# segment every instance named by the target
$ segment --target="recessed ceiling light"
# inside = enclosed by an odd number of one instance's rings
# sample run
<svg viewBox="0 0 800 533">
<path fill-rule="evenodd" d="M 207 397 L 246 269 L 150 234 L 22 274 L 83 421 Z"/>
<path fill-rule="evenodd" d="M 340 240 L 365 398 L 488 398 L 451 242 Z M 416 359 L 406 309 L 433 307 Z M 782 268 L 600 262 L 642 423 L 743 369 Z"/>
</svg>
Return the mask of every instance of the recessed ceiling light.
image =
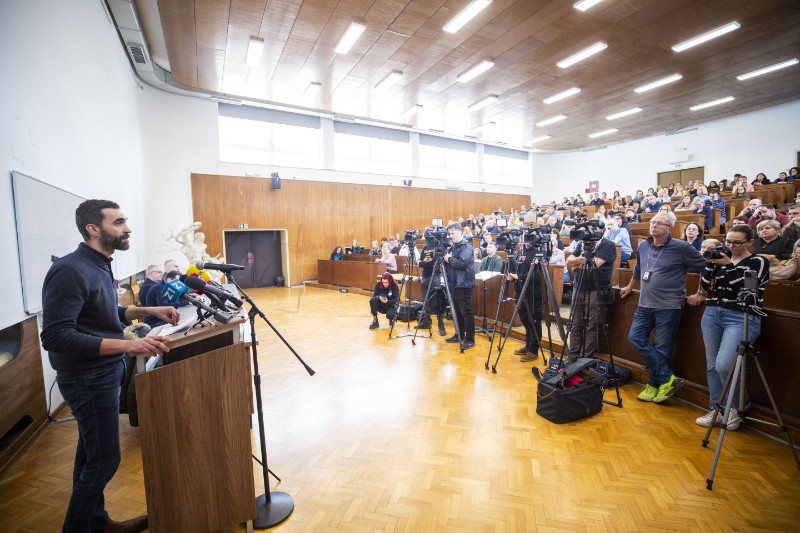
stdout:
<svg viewBox="0 0 800 533">
<path fill-rule="evenodd" d="M 761 69 L 737 76 L 737 79 L 741 81 L 776 71 L 785 68 L 798 64 L 800 61 L 796 58 L 790 60 L 767 67 Z"/>
<path fill-rule="evenodd" d="M 587 135 L 589 136 L 587 137 L 594 138 L 607 135 L 618 132 L 620 130 L 613 128 L 611 129 L 605 130 L 598 132 Z"/>
<path fill-rule="evenodd" d="M 373 87 L 377 90 L 381 90 L 389 86 L 397 83 L 402 80 L 403 76 L 402 71 L 393 70 L 388 74 L 379 82 Z"/>
<path fill-rule="evenodd" d="M 739 23 L 735 21 L 715 29 L 693 38 L 673 46 L 672 45 L 672 50 L 676 52 L 680 52 L 703 43 L 720 36 L 735 30 L 741 27 Z"/>
<path fill-rule="evenodd" d="M 547 140 L 551 138 L 551 136 L 547 135 L 543 135 L 538 137 L 537 137 L 529 141 L 528 144 L 531 145 Z"/>
<path fill-rule="evenodd" d="M 254 67 L 258 65 L 264 46 L 264 39 L 257 37 L 250 37 L 246 55 L 245 64 L 250 67 Z"/>
<path fill-rule="evenodd" d="M 569 89 L 550 97 L 543 100 L 544 104 L 550 104 L 564 99 L 581 92 L 581 88 L 574 87 Z"/>
<path fill-rule="evenodd" d="M 443 30 L 449 33 L 455 33 L 462 27 L 490 4 L 492 0 L 474 0 L 443 27 Z"/>
<path fill-rule="evenodd" d="M 472 128 L 472 133 L 475 134 L 482 132 L 488 132 L 496 127 L 496 122 L 492 121 L 483 124 L 473 129 Z"/>
<path fill-rule="evenodd" d="M 566 68 L 607 48 L 607 44 L 602 42 L 597 42 L 589 47 L 557 63 L 557 66 L 561 68 Z"/>
<path fill-rule="evenodd" d="M 321 89 L 322 84 L 317 82 L 310 82 L 303 94 L 303 98 L 310 98 L 314 97 L 318 94 Z"/>
<path fill-rule="evenodd" d="M 642 111 L 642 108 L 638 107 L 633 108 L 613 114 L 606 117 L 607 120 L 613 120 L 627 116 L 635 114 Z"/>
<path fill-rule="evenodd" d="M 353 22 L 350 25 L 335 48 L 335 52 L 339 54 L 347 54 L 358 39 L 365 30 L 366 26 L 362 24 Z"/>
<path fill-rule="evenodd" d="M 555 116 L 537 123 L 535 125 L 541 127 L 558 122 L 567 118 L 565 115 L 559 115 Z"/>
<path fill-rule="evenodd" d="M 574 8 L 584 12 L 603 0 L 582 0 L 574 4 Z"/>
<path fill-rule="evenodd" d="M 400 119 L 405 119 L 410 117 L 416 114 L 422 110 L 424 106 L 417 104 L 415 104 L 408 109 L 400 115 Z"/>
<path fill-rule="evenodd" d="M 666 77 L 645 85 L 638 87 L 633 90 L 638 93 L 642 93 L 656 88 L 682 79 L 682 74 L 673 74 L 673 75 Z"/>
<path fill-rule="evenodd" d="M 490 95 L 472 104 L 468 107 L 469 111 L 476 111 L 485 107 L 493 103 L 498 99 L 498 95 Z"/>
<path fill-rule="evenodd" d="M 732 101 L 735 99 L 732 95 L 727 97 L 723 98 L 701 104 L 690 107 L 690 111 L 695 111 L 722 104 Z"/>
<path fill-rule="evenodd" d="M 465 83 L 475 78 L 493 67 L 494 63 L 490 61 L 485 60 L 472 67 L 468 70 L 457 77 L 457 80 L 462 83 Z"/>
</svg>

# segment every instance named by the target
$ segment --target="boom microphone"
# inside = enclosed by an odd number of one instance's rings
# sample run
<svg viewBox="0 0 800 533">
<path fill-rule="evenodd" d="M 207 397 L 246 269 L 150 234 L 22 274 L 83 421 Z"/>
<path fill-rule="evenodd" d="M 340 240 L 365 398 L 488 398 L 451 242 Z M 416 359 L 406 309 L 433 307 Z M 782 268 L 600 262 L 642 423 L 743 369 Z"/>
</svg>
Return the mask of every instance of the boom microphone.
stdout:
<svg viewBox="0 0 800 533">
<path fill-rule="evenodd" d="M 221 310 L 212 308 L 200 300 L 189 294 L 189 287 L 185 284 L 178 280 L 167 281 L 161 294 L 164 299 L 171 303 L 177 303 L 182 300 L 188 301 L 189 303 L 213 316 L 216 321 L 225 324 L 232 318 L 231 314 Z"/>
<path fill-rule="evenodd" d="M 206 282 L 201 278 L 193 276 L 186 276 L 185 280 L 182 281 L 190 288 L 196 291 L 200 291 L 218 296 L 220 298 L 224 301 L 229 300 L 237 309 L 242 307 L 243 303 L 237 296 L 223 288 L 216 287 L 216 286 Z"/>
<path fill-rule="evenodd" d="M 243 270 L 246 268 L 244 266 L 233 264 L 223 264 L 209 263 L 201 261 L 198 261 L 195 265 L 198 270 L 215 270 L 225 272 L 229 272 L 237 270 Z"/>
</svg>

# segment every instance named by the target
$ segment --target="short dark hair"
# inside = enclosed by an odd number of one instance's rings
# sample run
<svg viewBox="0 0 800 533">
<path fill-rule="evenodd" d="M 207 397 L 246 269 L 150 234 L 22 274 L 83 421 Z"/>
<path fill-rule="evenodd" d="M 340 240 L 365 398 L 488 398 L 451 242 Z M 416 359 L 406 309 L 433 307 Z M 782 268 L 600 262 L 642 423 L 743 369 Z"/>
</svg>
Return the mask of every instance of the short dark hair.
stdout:
<svg viewBox="0 0 800 533">
<path fill-rule="evenodd" d="M 90 224 L 102 226 L 103 214 L 102 210 L 107 208 L 114 209 L 119 209 L 119 205 L 113 201 L 96 199 L 90 199 L 81 203 L 76 210 L 75 217 L 77 227 L 86 242 L 91 237 L 86 229 L 86 225 Z"/>
<path fill-rule="evenodd" d="M 732 232 L 736 232 L 744 234 L 746 236 L 746 240 L 749 241 L 754 238 L 754 233 L 751 227 L 747 224 L 738 224 L 733 226 L 729 231 Z"/>
</svg>

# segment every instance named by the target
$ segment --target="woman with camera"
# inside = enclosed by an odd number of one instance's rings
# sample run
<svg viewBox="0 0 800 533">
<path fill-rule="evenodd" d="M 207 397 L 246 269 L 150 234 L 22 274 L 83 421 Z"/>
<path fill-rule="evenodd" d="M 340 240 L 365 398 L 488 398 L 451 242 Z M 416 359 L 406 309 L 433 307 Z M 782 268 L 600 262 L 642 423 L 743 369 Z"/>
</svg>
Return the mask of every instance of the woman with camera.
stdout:
<svg viewBox="0 0 800 533">
<path fill-rule="evenodd" d="M 701 323 L 706 353 L 707 375 L 711 411 L 705 415 L 696 419 L 697 424 L 704 427 L 721 424 L 724 414 L 720 411 L 715 420 L 713 416 L 716 402 L 725 403 L 725 398 L 720 398 L 725 380 L 737 357 L 737 349 L 743 337 L 743 308 L 737 301 L 740 292 L 744 286 L 747 271 L 755 271 L 757 279 L 756 301 L 747 303 L 760 308 L 763 304 L 764 290 L 769 278 L 768 262 L 763 258 L 748 251 L 754 240 L 753 229 L 744 223 L 732 227 L 726 236 L 724 247 L 711 249 L 704 253 L 707 263 L 703 271 L 698 292 L 687 299 L 690 305 L 699 305 L 705 302 L 706 306 Z M 760 334 L 761 317 L 756 314 L 748 314 L 748 340 L 752 345 Z M 738 430 L 744 415 L 732 407 L 728 422 L 728 430 Z M 739 383 L 735 383 L 734 398 L 738 398 Z"/>
</svg>

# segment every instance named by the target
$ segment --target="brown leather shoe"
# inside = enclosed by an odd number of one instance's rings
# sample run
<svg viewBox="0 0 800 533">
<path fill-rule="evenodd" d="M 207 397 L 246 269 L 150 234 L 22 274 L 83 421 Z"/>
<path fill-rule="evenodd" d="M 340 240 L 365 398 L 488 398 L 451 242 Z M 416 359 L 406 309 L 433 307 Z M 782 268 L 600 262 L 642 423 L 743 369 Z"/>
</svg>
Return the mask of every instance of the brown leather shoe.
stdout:
<svg viewBox="0 0 800 533">
<path fill-rule="evenodd" d="M 146 514 L 135 518 L 120 522 L 111 521 L 105 525 L 103 532 L 106 533 L 139 533 L 148 528 L 148 518 Z"/>
</svg>

